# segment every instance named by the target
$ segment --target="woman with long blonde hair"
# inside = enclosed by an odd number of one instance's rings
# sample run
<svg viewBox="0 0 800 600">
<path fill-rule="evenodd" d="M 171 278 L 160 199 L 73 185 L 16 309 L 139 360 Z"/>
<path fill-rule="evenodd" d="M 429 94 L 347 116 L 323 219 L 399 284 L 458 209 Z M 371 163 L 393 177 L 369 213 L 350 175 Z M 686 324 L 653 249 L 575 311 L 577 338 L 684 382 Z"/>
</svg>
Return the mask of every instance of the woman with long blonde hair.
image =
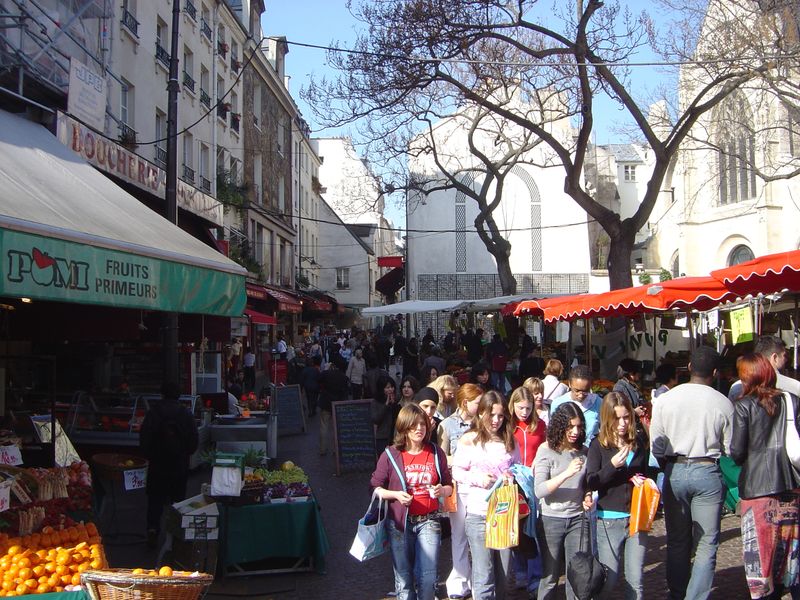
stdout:
<svg viewBox="0 0 800 600">
<path fill-rule="evenodd" d="M 441 375 L 427 385 L 439 394 L 439 403 L 437 409 L 439 416 L 443 419 L 448 417 L 454 413 L 457 409 L 456 394 L 459 387 L 455 378 L 450 375 Z"/>
<path fill-rule="evenodd" d="M 647 540 L 647 532 L 641 532 L 628 536 L 632 494 L 634 486 L 642 485 L 649 458 L 649 443 L 643 430 L 637 431 L 633 407 L 629 397 L 617 392 L 610 392 L 604 398 L 601 406 L 599 433 L 589 446 L 586 471 L 588 489 L 598 491 L 597 510 L 597 536 L 598 558 L 608 569 L 606 581 L 600 595 L 603 600 L 612 597 L 620 574 L 620 564 L 624 561 L 624 600 L 640 600 L 644 597 L 642 577 Z"/>
</svg>

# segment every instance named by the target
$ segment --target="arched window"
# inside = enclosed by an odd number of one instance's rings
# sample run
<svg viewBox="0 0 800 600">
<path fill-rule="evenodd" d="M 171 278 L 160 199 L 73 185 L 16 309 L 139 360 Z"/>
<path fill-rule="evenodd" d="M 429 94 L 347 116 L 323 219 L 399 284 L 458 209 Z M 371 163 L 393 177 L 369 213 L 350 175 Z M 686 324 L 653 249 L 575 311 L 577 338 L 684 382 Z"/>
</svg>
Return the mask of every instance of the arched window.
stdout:
<svg viewBox="0 0 800 600">
<path fill-rule="evenodd" d="M 718 170 L 720 179 L 719 188 L 719 204 L 731 204 L 754 198 L 756 194 L 756 176 L 752 166 L 755 161 L 755 136 L 753 130 L 751 111 L 747 102 L 741 94 L 730 96 L 720 109 L 714 111 L 715 143 L 717 150 Z"/>
<path fill-rule="evenodd" d="M 728 259 L 728 266 L 733 266 L 755 259 L 754 255 L 751 249 L 745 245 L 737 245 L 730 253 Z"/>
<path fill-rule="evenodd" d="M 512 168 L 511 173 L 517 176 L 524 184 L 530 199 L 530 241 L 531 263 L 531 271 L 536 272 L 542 270 L 542 222 L 541 199 L 538 187 L 530 173 L 525 169 L 518 165 Z"/>
<path fill-rule="evenodd" d="M 679 260 L 679 253 L 676 251 L 672 258 L 671 265 L 671 273 L 674 279 L 680 277 Z"/>
</svg>

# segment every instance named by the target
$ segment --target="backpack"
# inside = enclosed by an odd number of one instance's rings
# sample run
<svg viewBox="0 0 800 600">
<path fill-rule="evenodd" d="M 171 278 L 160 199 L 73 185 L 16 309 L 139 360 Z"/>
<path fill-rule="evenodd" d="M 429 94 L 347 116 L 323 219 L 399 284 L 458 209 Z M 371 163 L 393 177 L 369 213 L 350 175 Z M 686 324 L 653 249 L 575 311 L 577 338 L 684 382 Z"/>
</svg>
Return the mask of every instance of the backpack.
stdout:
<svg viewBox="0 0 800 600">
<path fill-rule="evenodd" d="M 145 450 L 149 457 L 180 457 L 186 454 L 186 440 L 180 423 L 182 411 L 174 411 L 169 415 L 164 415 L 160 409 L 155 409 L 154 416 L 155 423 L 146 442 Z"/>
</svg>

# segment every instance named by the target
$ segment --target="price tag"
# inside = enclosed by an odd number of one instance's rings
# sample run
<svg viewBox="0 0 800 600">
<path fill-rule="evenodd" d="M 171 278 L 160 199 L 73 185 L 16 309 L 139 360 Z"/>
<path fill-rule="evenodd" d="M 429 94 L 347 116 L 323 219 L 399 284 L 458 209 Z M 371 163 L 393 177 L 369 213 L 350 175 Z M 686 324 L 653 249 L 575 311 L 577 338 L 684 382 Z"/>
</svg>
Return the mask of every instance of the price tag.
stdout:
<svg viewBox="0 0 800 600">
<path fill-rule="evenodd" d="M 10 493 L 12 481 L 6 481 L 1 483 L 0 484 L 0 512 L 8 510 L 10 506 Z"/>
<path fill-rule="evenodd" d="M 15 466 L 23 464 L 21 453 L 19 448 L 15 445 L 5 445 L 0 447 L 0 464 L 5 465 L 11 465 Z"/>
<path fill-rule="evenodd" d="M 147 468 L 143 469 L 138 469 L 126 470 L 123 472 L 124 476 L 124 486 L 126 491 L 141 489 L 146 486 L 147 472 Z"/>
</svg>

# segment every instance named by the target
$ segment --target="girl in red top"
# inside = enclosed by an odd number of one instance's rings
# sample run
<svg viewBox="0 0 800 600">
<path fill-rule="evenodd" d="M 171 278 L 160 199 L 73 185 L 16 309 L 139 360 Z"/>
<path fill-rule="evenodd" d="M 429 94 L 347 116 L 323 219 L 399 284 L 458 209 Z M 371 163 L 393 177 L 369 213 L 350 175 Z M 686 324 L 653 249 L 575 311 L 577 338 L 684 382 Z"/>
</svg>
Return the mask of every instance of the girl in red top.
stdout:
<svg viewBox="0 0 800 600">
<path fill-rule="evenodd" d="M 531 467 L 539 447 L 546 439 L 546 424 L 537 414 L 534 397 L 530 390 L 525 387 L 519 387 L 511 394 L 509 406 L 515 439 L 518 445 L 521 461 L 526 467 Z M 538 588 L 541 571 L 541 558 L 529 559 L 512 550 L 512 562 L 517 589 L 526 588 L 532 598 Z"/>
<path fill-rule="evenodd" d="M 519 387 L 511 394 L 509 410 L 511 414 L 511 422 L 514 427 L 514 435 L 520 450 L 520 456 L 523 464 L 528 467 L 532 466 L 538 448 L 546 439 L 546 424 L 539 417 L 535 408 L 535 400 L 530 391 L 524 387 Z"/>
</svg>

